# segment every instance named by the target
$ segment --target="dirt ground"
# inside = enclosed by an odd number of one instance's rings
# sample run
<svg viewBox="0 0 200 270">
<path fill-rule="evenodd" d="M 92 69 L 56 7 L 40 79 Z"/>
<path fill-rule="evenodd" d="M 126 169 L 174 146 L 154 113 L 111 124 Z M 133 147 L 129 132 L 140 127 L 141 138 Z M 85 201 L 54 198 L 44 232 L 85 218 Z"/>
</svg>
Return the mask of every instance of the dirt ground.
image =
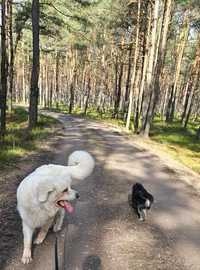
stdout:
<svg viewBox="0 0 200 270">
<path fill-rule="evenodd" d="M 40 152 L 35 151 L 31 152 L 28 156 L 20 159 L 15 165 L 11 165 L 6 168 L 0 172 L 0 269 L 3 269 L 7 260 L 10 260 L 15 252 L 17 247 L 21 244 L 21 221 L 17 212 L 16 205 L 16 191 L 17 187 L 22 179 L 40 165 L 48 163 L 54 158 L 58 144 L 58 140 L 62 138 L 63 134 L 63 126 L 60 124 L 54 128 L 54 134 L 51 134 L 47 142 L 43 141 L 39 143 L 38 148 L 40 148 Z"/>
<path fill-rule="evenodd" d="M 44 243 L 40 246 L 34 247 L 34 260 L 29 266 L 23 266 L 20 261 L 22 250 L 22 237 L 20 220 L 16 210 L 15 192 L 18 184 L 24 176 L 40 164 L 52 162 L 60 164 L 66 164 L 68 155 L 74 150 L 83 149 L 88 151 L 96 158 L 96 167 L 94 173 L 87 180 L 74 182 L 74 187 L 81 193 L 81 198 L 76 204 L 75 214 L 66 217 L 64 229 L 58 235 L 61 269 L 70 270 L 158 270 L 200 270 L 200 258 L 199 254 L 200 240 L 199 228 L 200 224 L 199 208 L 200 199 L 195 190 L 179 179 L 179 171 L 170 168 L 169 164 L 150 151 L 140 147 L 132 139 L 113 128 L 100 123 L 54 113 L 53 115 L 63 122 L 65 128 L 62 138 L 60 136 L 57 144 L 50 147 L 49 151 L 43 153 L 33 160 L 25 160 L 17 170 L 4 176 L 4 181 L 0 188 L 1 194 L 5 194 L 1 203 L 0 236 L 0 269 L 11 270 L 28 269 L 47 270 L 54 269 L 54 251 L 55 235 L 50 232 Z M 138 221 L 128 203 L 128 197 L 132 184 L 137 181 L 142 182 L 155 197 L 155 203 L 149 214 L 146 222 L 142 223 Z M 189 172 L 186 177 L 190 177 Z"/>
</svg>

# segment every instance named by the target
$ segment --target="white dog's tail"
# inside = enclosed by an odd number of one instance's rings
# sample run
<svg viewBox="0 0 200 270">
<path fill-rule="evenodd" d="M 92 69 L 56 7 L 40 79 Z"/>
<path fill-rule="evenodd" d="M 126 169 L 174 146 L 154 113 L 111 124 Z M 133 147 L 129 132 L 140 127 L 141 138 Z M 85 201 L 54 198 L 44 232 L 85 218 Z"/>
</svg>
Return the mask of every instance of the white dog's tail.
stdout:
<svg viewBox="0 0 200 270">
<path fill-rule="evenodd" d="M 70 166 L 70 173 L 72 177 L 77 179 L 82 180 L 87 177 L 91 174 L 94 168 L 95 164 L 95 162 L 93 158 L 88 152 L 84 151 L 75 151 L 69 156 L 68 161 L 68 166 Z"/>
</svg>

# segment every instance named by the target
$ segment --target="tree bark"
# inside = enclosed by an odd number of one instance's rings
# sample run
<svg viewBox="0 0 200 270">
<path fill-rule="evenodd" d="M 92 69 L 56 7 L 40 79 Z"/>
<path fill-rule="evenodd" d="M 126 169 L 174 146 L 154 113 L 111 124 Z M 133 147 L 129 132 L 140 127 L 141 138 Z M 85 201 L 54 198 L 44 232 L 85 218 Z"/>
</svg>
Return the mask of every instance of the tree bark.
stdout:
<svg viewBox="0 0 200 270">
<path fill-rule="evenodd" d="M 137 64 L 139 52 L 139 41 L 140 27 L 140 23 L 141 5 L 141 0 L 138 0 L 138 5 L 137 20 L 136 35 L 135 48 L 134 57 L 133 70 L 133 74 L 132 74 L 129 99 L 129 104 L 127 117 L 126 122 L 126 129 L 128 130 L 130 126 L 131 112 L 132 112 L 133 98 L 134 87 L 136 74 Z"/>
<path fill-rule="evenodd" d="M 143 59 L 142 66 L 142 71 L 141 80 L 139 88 L 139 91 L 136 102 L 136 106 L 134 122 L 134 132 L 137 133 L 138 133 L 139 125 L 139 120 L 141 115 L 143 102 L 144 92 L 145 85 L 147 73 L 148 61 L 149 44 L 150 40 L 151 21 L 151 12 L 149 12 L 150 14 L 148 14 L 148 11 L 150 10 L 150 6 L 147 2 L 145 9 L 145 16 L 146 18 L 144 22 L 145 22 L 145 24 L 143 32 L 143 43 L 142 56 L 144 60 Z M 149 19 L 148 16 L 148 15 L 149 15 Z"/>
<path fill-rule="evenodd" d="M 58 51 L 56 54 L 56 66 L 55 75 L 55 79 L 56 89 L 55 87 L 56 95 L 56 109 L 58 109 L 59 103 L 59 72 L 60 56 Z"/>
<path fill-rule="evenodd" d="M 120 68 L 118 80 L 118 85 L 117 94 L 115 102 L 114 113 L 115 118 L 118 118 L 119 116 L 119 110 L 121 97 L 122 91 L 122 80 L 124 67 L 124 63 L 122 61 L 120 64 Z"/>
<path fill-rule="evenodd" d="M 199 141 L 200 139 L 200 125 L 198 129 L 197 128 L 197 132 L 196 136 Z"/>
<path fill-rule="evenodd" d="M 133 44 L 131 43 L 128 54 L 128 63 L 127 76 L 125 89 L 124 106 L 123 112 L 124 114 L 124 119 L 128 118 L 127 117 L 128 103 L 128 101 L 130 92 L 131 78 L 132 60 Z M 131 36 L 131 40 L 132 42 L 132 38 Z"/>
<path fill-rule="evenodd" d="M 8 91 L 9 103 L 9 109 L 10 113 L 12 110 L 12 106 L 13 92 L 13 88 L 14 70 L 14 54 L 13 37 L 13 2 L 12 0 L 8 0 L 8 11 L 9 29 L 9 49 L 10 53 L 9 62 L 9 87 Z"/>
<path fill-rule="evenodd" d="M 180 76 L 181 65 L 185 48 L 186 42 L 188 38 L 189 30 L 189 21 L 187 16 L 185 15 L 184 21 L 183 23 L 183 27 L 182 31 L 180 35 L 179 42 L 177 50 L 177 58 L 175 70 L 174 80 L 173 84 L 173 88 L 172 92 L 173 94 L 171 103 L 169 103 L 169 112 L 166 118 L 167 123 L 168 122 L 172 122 L 174 118 L 175 111 L 177 98 L 178 93 L 177 92 L 178 87 L 178 83 Z"/>
<path fill-rule="evenodd" d="M 153 9 L 152 24 L 151 43 L 150 41 L 151 46 L 149 50 L 149 59 L 147 71 L 146 89 L 147 97 L 143 108 L 143 112 L 142 127 L 140 132 L 143 136 L 148 137 L 149 135 L 150 128 L 151 122 L 151 117 L 150 110 L 152 105 L 153 97 L 153 93 L 152 89 L 153 85 L 154 65 L 154 59 L 156 51 L 156 45 L 157 39 L 156 39 L 158 27 L 159 12 L 160 0 L 155 0 L 154 8 Z"/>
<path fill-rule="evenodd" d="M 6 130 L 6 110 L 7 104 L 6 106 L 7 94 L 7 86 L 8 66 L 8 62 L 7 43 L 7 30 L 8 25 L 7 20 L 7 7 L 8 1 L 6 0 L 2 0 L 1 19 L 2 17 L 1 37 L 1 77 L 0 96 L 0 137 L 4 137 Z"/>
<path fill-rule="evenodd" d="M 188 88 L 186 99 L 186 101 L 184 113 L 182 117 L 182 124 L 184 128 L 186 128 L 188 123 L 191 112 L 195 93 L 198 88 L 199 83 L 200 67 L 200 34 L 197 41 L 197 43 L 196 54 L 194 63 L 192 69 L 192 71 Z"/>
<path fill-rule="evenodd" d="M 30 129 L 34 128 L 37 124 L 38 118 L 38 97 L 39 93 L 38 82 L 39 77 L 40 59 L 39 38 L 39 21 L 40 11 L 39 0 L 33 0 L 32 3 L 32 25 L 33 45 L 33 60 L 31 78 L 30 100 L 29 109 L 29 127 Z"/>
<path fill-rule="evenodd" d="M 89 100 L 91 89 L 91 78 L 89 73 L 88 84 L 87 89 L 88 87 L 87 92 L 87 96 L 85 105 L 84 114 L 85 115 L 86 115 L 88 107 Z"/>
<path fill-rule="evenodd" d="M 118 88 L 118 72 L 119 74 L 118 68 L 119 70 L 118 56 L 116 56 L 115 63 L 115 88 L 114 99 L 115 103 L 114 101 L 114 107 L 113 118 L 116 118 L 117 108 L 117 104 Z"/>
<path fill-rule="evenodd" d="M 75 66 L 73 73 L 73 75 L 70 87 L 70 102 L 69 109 L 69 113 L 70 115 L 73 111 L 74 107 L 75 91 L 74 92 L 75 87 L 77 72 L 76 68 Z"/>
<path fill-rule="evenodd" d="M 151 85 L 152 90 L 148 107 L 143 127 L 143 134 L 148 137 L 149 135 L 151 125 L 154 117 L 156 106 L 158 104 L 160 95 L 161 83 L 161 77 L 166 51 L 166 47 L 168 31 L 171 18 L 171 12 L 173 4 L 173 0 L 165 0 L 163 14 L 163 16 L 161 20 L 161 32 L 160 30 L 161 35 L 159 39 L 158 38 L 159 45 L 158 43 L 157 59 L 155 65 L 154 75 L 151 80 L 151 82 L 147 85 Z M 154 17 L 155 19 L 158 14 L 159 13 L 155 14 L 157 9 L 157 13 L 159 9 L 159 0 L 157 4 L 157 2 L 155 2 L 155 11 Z M 156 24 L 155 27 L 156 29 Z"/>
</svg>

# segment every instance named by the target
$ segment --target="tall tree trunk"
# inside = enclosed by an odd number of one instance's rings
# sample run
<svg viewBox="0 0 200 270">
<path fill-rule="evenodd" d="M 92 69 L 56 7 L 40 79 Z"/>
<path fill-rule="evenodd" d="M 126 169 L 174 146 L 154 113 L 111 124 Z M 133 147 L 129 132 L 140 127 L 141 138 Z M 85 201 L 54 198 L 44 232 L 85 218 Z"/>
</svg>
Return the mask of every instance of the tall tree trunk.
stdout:
<svg viewBox="0 0 200 270">
<path fill-rule="evenodd" d="M 75 100 L 74 101 L 75 97 L 75 93 L 74 89 L 75 89 L 76 80 L 77 72 L 76 67 L 74 67 L 73 75 L 70 87 L 70 102 L 69 109 L 69 113 L 70 115 L 73 111 Z"/>
<path fill-rule="evenodd" d="M 188 39 L 189 27 L 189 21 L 187 16 L 186 14 L 184 19 L 183 26 L 183 30 L 182 30 L 180 35 L 179 42 L 177 50 L 177 57 L 175 71 L 172 94 L 173 93 L 172 101 L 169 105 L 169 113 L 166 118 L 167 123 L 168 122 L 172 122 L 173 120 L 175 111 L 178 92 L 178 82 L 179 82 L 181 66 L 184 52 L 187 39 Z"/>
<path fill-rule="evenodd" d="M 49 76 L 48 73 L 49 75 L 48 70 L 48 56 L 46 52 L 45 59 L 45 107 L 49 107 L 49 91 L 48 76 Z"/>
<path fill-rule="evenodd" d="M 2 0 L 1 17 L 2 22 L 1 33 L 1 76 L 0 95 L 0 135 L 2 138 L 5 134 L 6 130 L 6 110 L 7 90 L 7 85 L 8 67 L 8 63 L 7 44 L 7 7 L 8 1 L 6 0 Z"/>
<path fill-rule="evenodd" d="M 40 11 L 39 0 L 32 0 L 32 24 L 33 44 L 33 60 L 31 78 L 30 100 L 29 109 L 29 128 L 31 129 L 35 127 L 37 123 L 38 117 L 38 100 L 39 90 L 38 85 L 40 62 L 39 38 L 39 21 Z"/>
<path fill-rule="evenodd" d="M 158 57 L 156 65 L 155 81 L 154 86 L 155 97 L 155 101 L 157 104 L 159 93 L 160 95 L 161 83 L 161 76 L 163 68 L 166 51 L 166 47 L 168 32 L 169 26 L 171 19 L 171 13 L 174 0 L 165 0 L 162 24 L 161 33 L 161 38 L 158 51 Z"/>
<path fill-rule="evenodd" d="M 127 117 L 128 101 L 130 92 L 131 78 L 132 57 L 133 48 L 133 44 L 131 43 L 130 47 L 128 53 L 128 65 L 127 74 L 125 90 L 124 104 L 124 108 L 123 112 L 124 114 L 124 119 L 128 118 Z M 132 36 L 131 38 L 131 42 L 132 42 Z"/>
<path fill-rule="evenodd" d="M 151 46 L 149 50 L 149 61 L 147 71 L 146 90 L 147 98 L 144 104 L 143 111 L 143 116 L 142 123 L 141 134 L 147 137 L 149 136 L 150 127 L 151 121 L 151 117 L 150 110 L 152 105 L 153 97 L 153 93 L 152 89 L 153 85 L 154 65 L 154 59 L 156 51 L 156 47 L 158 26 L 159 10 L 160 4 L 160 0 L 155 0 L 154 8 L 153 9 L 152 24 L 151 43 L 150 41 Z"/>
<path fill-rule="evenodd" d="M 56 54 L 56 63 L 55 78 L 56 82 L 55 80 L 56 87 L 55 89 L 56 91 L 56 107 L 58 110 L 59 102 L 59 70 L 60 56 L 58 51 Z"/>
<path fill-rule="evenodd" d="M 134 133 L 138 133 L 139 127 L 139 115 L 140 117 L 139 108 L 139 104 L 140 88 L 140 83 L 142 70 L 142 66 L 140 66 L 137 70 L 137 72 L 135 82 L 134 89 L 135 87 L 135 95 L 136 97 L 134 109 L 134 122 L 133 120 L 134 128 Z"/>
<path fill-rule="evenodd" d="M 52 108 L 53 104 L 53 80 L 51 77 L 50 83 L 50 87 L 49 100 L 49 107 Z"/>
<path fill-rule="evenodd" d="M 85 115 L 86 115 L 88 107 L 89 100 L 91 89 L 91 78 L 89 73 L 88 85 L 87 88 L 88 88 L 87 91 L 87 96 L 85 105 L 84 114 Z"/>
<path fill-rule="evenodd" d="M 117 104 L 118 88 L 118 72 L 119 74 L 118 69 L 119 69 L 118 56 L 116 56 L 115 69 L 115 86 L 114 101 L 114 107 L 113 118 L 116 118 L 117 108 Z"/>
<path fill-rule="evenodd" d="M 143 134 L 148 137 L 155 112 L 156 106 L 158 104 L 159 100 L 161 84 L 160 79 L 161 81 L 161 76 L 164 63 L 165 56 L 168 31 L 171 18 L 171 13 L 173 1 L 171 0 L 165 0 L 163 14 L 163 16 L 161 20 L 161 32 L 160 30 L 161 35 L 159 39 L 158 38 L 159 45 L 158 43 L 157 59 L 155 65 L 155 74 L 152 81 L 151 82 L 152 91 L 148 109 L 146 114 L 145 123 L 143 127 Z M 156 5 L 155 8 L 156 10 Z"/>
<path fill-rule="evenodd" d="M 184 124 L 184 120 L 186 116 L 186 113 L 188 105 L 190 94 L 192 86 L 192 81 L 189 81 L 188 83 L 187 81 L 186 88 L 185 92 L 186 90 L 184 101 L 184 107 L 183 112 L 181 117 L 181 121 L 182 125 Z M 190 78 L 188 79 L 190 80 Z"/>
<path fill-rule="evenodd" d="M 119 110 L 121 97 L 122 89 L 122 80 L 124 67 L 124 63 L 122 61 L 120 64 L 120 68 L 118 80 L 118 87 L 117 94 L 115 102 L 114 113 L 115 118 L 118 118 L 119 114 Z"/>
<path fill-rule="evenodd" d="M 8 2 L 8 10 L 9 16 L 8 14 L 9 24 L 9 49 L 10 53 L 9 62 L 9 87 L 8 91 L 9 97 L 9 109 L 10 113 L 12 111 L 13 87 L 14 69 L 14 54 L 13 37 L 13 2 L 14 1 L 10 0 Z"/>
<path fill-rule="evenodd" d="M 163 103 L 162 101 L 161 106 L 161 119 L 163 122 L 165 114 L 166 110 L 167 98 L 168 98 L 169 88 L 167 85 L 164 93 Z"/>
<path fill-rule="evenodd" d="M 200 33 L 197 42 L 196 54 L 194 63 L 192 69 L 190 81 L 190 84 L 188 88 L 188 93 L 186 101 L 184 114 L 182 118 L 182 125 L 186 128 L 188 123 L 192 108 L 192 106 L 196 90 L 198 89 L 199 82 L 200 68 Z"/>
<path fill-rule="evenodd" d="M 134 56 L 133 71 L 131 81 L 129 100 L 129 104 L 127 117 L 126 122 L 126 129 L 128 130 L 130 126 L 131 112 L 132 114 L 133 97 L 134 87 L 136 74 L 137 64 L 139 52 L 139 41 L 140 27 L 140 23 L 141 5 L 141 0 L 138 0 L 138 4 L 137 19 L 136 34 L 135 49 Z"/>
<path fill-rule="evenodd" d="M 23 59 L 22 68 L 22 99 L 24 106 L 26 103 L 26 86 L 25 71 L 25 59 Z"/>
<path fill-rule="evenodd" d="M 200 139 L 200 125 L 198 129 L 197 130 L 196 137 L 199 141 Z"/>
<path fill-rule="evenodd" d="M 146 80 L 148 63 L 148 59 L 149 45 L 150 40 L 151 20 L 151 16 L 150 7 L 149 3 L 145 3 L 145 19 L 143 25 L 143 32 L 142 55 L 143 59 L 141 71 L 141 80 L 139 88 L 139 91 L 136 102 L 135 116 L 134 119 L 134 132 L 138 134 L 140 116 L 141 116 L 143 101 L 145 84 Z"/>
</svg>

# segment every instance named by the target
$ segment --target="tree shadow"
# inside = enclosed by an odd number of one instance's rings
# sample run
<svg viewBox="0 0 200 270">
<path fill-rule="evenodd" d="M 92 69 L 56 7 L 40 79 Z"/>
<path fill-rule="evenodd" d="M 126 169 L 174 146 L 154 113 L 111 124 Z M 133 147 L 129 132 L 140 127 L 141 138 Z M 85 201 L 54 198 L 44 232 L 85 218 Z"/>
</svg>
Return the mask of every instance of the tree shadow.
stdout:
<svg viewBox="0 0 200 270">
<path fill-rule="evenodd" d="M 102 270 L 102 265 L 100 257 L 97 255 L 90 255 L 87 257 L 86 258 L 83 264 L 83 268 L 81 269 L 86 270 Z"/>
</svg>

